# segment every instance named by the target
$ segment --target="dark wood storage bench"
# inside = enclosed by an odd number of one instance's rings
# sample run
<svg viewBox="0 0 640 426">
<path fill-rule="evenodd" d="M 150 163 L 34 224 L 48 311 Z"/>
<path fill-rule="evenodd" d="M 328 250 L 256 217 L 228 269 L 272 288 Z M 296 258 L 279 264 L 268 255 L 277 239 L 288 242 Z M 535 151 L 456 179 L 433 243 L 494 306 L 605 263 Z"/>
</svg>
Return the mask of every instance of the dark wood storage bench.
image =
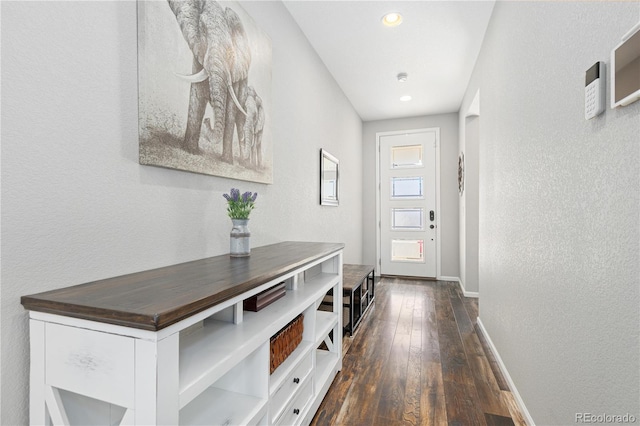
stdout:
<svg viewBox="0 0 640 426">
<path fill-rule="evenodd" d="M 343 264 L 343 306 L 348 307 L 349 315 L 349 323 L 344 326 L 345 333 L 347 330 L 351 336 L 360 323 L 363 316 L 371 305 L 375 297 L 374 280 L 374 266 L 368 265 Z"/>
<path fill-rule="evenodd" d="M 343 331 L 353 336 L 354 333 L 364 315 L 373 302 L 375 297 L 374 274 L 374 266 L 369 265 L 343 264 Z M 330 290 L 323 300 L 320 309 L 330 309 L 333 303 L 333 294 Z"/>
</svg>

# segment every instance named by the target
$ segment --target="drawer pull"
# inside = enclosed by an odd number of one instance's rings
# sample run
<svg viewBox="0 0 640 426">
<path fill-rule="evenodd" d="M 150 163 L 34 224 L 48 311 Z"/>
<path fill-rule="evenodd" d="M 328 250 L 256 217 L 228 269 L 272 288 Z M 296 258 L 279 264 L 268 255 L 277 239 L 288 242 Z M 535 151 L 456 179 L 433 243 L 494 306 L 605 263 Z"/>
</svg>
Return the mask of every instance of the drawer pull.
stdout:
<svg viewBox="0 0 640 426">
<path fill-rule="evenodd" d="M 296 409 L 293 410 L 294 414 L 299 415 L 300 411 L 300 410 L 296 408 Z"/>
<path fill-rule="evenodd" d="M 297 384 L 300 383 L 300 379 L 296 377 L 296 378 L 293 379 L 293 382 Z"/>
</svg>

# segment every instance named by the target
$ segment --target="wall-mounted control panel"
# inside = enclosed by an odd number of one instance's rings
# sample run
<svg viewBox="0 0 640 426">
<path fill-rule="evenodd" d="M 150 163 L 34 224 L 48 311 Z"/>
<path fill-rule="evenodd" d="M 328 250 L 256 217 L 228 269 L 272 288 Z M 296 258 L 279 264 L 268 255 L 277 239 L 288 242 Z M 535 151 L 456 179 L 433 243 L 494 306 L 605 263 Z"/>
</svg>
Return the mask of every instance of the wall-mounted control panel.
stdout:
<svg viewBox="0 0 640 426">
<path fill-rule="evenodd" d="M 602 113 L 605 108 L 605 63 L 598 61 L 586 71 L 585 78 L 585 119 L 588 120 Z"/>
</svg>

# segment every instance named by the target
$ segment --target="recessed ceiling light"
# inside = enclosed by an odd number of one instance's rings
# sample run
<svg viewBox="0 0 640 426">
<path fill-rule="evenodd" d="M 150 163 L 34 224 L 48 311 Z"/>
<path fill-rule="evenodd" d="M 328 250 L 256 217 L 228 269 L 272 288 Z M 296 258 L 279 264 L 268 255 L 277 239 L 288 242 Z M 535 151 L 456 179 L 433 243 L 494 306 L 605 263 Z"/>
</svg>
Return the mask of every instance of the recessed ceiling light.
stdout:
<svg viewBox="0 0 640 426">
<path fill-rule="evenodd" d="M 400 97 L 400 101 L 406 102 L 411 100 L 413 98 L 409 95 L 405 95 Z"/>
<path fill-rule="evenodd" d="M 386 26 L 390 27 L 394 27 L 400 25 L 402 22 L 402 17 L 399 13 L 395 12 L 391 12 L 387 14 L 382 18 L 382 23 Z"/>
</svg>

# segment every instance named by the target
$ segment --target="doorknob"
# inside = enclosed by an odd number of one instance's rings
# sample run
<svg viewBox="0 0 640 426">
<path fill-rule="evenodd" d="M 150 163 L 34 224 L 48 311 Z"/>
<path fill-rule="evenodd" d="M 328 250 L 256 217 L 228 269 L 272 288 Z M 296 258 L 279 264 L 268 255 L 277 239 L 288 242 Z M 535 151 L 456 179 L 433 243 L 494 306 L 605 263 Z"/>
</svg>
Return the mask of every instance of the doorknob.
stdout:
<svg viewBox="0 0 640 426">
<path fill-rule="evenodd" d="M 434 212 L 432 209 L 430 212 L 430 221 L 434 221 Z"/>
<path fill-rule="evenodd" d="M 430 229 L 434 229 L 436 227 L 433 225 L 434 224 L 430 225 Z"/>
</svg>

